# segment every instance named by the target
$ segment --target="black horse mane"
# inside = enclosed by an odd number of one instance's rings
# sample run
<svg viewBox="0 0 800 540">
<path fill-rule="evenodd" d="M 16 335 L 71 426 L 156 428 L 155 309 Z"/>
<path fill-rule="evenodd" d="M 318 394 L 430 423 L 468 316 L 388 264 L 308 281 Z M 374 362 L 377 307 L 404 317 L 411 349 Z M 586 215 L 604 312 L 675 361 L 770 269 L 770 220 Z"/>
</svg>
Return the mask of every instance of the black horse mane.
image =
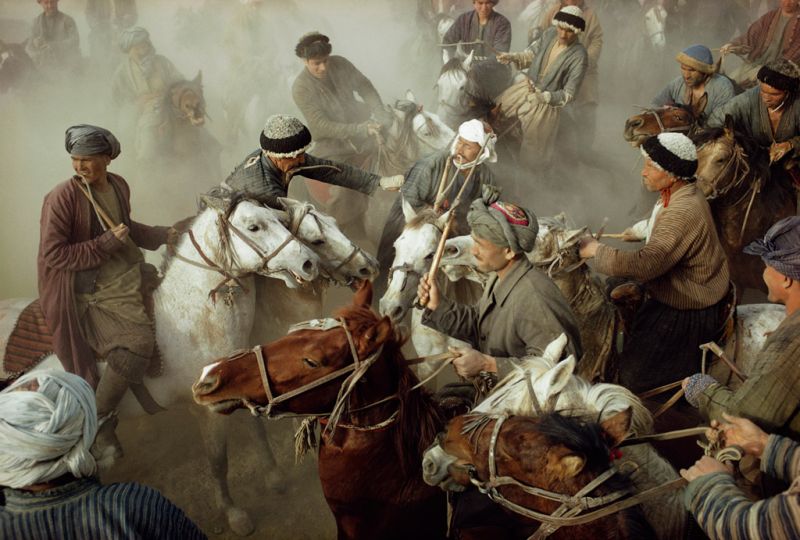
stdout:
<svg viewBox="0 0 800 540">
<path fill-rule="evenodd" d="M 409 367 L 401 351 L 403 341 L 393 332 L 392 336 L 385 342 L 383 356 L 395 372 L 391 375 L 397 382 L 397 393 L 400 404 L 397 425 L 393 432 L 394 447 L 404 475 L 409 476 L 417 474 L 421 466 L 421 457 L 444 425 L 444 418 L 438 405 L 426 388 L 410 389 L 420 381 Z M 336 312 L 335 316 L 345 318 L 352 333 L 357 336 L 365 332 L 379 322 L 380 318 L 368 307 L 347 306 Z"/>
<path fill-rule="evenodd" d="M 761 148 L 755 140 L 738 131 L 734 131 L 734 140 L 744 151 L 753 176 L 763 178 L 767 178 L 769 169 L 769 158 L 768 153 Z M 712 142 L 724 136 L 725 132 L 725 127 L 715 127 L 713 128 L 706 128 L 693 133 L 690 137 L 696 147 L 700 147 L 707 143 Z"/>
<path fill-rule="evenodd" d="M 469 104 L 472 111 L 471 116 L 485 117 L 494 107 L 496 98 L 512 84 L 513 77 L 509 66 L 501 64 L 494 59 L 473 62 L 467 75 L 467 79 L 463 90 L 465 98 L 473 103 Z"/>
</svg>

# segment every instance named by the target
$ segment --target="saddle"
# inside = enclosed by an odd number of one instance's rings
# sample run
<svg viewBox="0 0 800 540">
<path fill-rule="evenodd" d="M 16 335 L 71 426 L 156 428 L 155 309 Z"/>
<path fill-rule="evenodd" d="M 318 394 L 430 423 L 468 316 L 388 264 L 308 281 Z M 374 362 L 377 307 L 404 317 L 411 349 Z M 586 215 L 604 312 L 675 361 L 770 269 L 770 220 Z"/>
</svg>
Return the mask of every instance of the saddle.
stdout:
<svg viewBox="0 0 800 540">
<path fill-rule="evenodd" d="M 38 298 L 22 310 L 8 339 L 3 360 L 3 371 L 9 375 L 9 379 L 15 379 L 34 367 L 47 356 L 53 353 L 53 337 L 46 323 L 40 302 Z"/>
</svg>

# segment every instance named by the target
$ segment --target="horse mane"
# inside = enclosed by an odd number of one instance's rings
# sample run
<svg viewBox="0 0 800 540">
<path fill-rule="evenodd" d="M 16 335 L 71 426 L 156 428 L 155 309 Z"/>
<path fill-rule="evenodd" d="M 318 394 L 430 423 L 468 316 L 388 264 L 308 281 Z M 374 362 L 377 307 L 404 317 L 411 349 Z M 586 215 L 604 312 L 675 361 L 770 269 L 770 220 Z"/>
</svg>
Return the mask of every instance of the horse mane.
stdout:
<svg viewBox="0 0 800 540">
<path fill-rule="evenodd" d="M 509 66 L 499 63 L 496 59 L 490 58 L 491 59 L 477 61 L 473 63 L 468 73 L 468 80 L 464 90 L 474 99 L 492 102 L 505 90 L 511 85 L 513 77 Z"/>
<path fill-rule="evenodd" d="M 425 225 L 430 224 L 435 225 L 440 216 L 432 207 L 426 207 L 418 212 L 405 226 L 406 229 L 418 229 Z"/>
<path fill-rule="evenodd" d="M 426 388 L 410 389 L 420 381 L 407 364 L 401 350 L 403 343 L 393 331 L 393 336 L 385 342 L 383 356 L 394 371 L 392 376 L 397 382 L 397 393 L 399 400 L 399 410 L 396 428 L 392 432 L 393 444 L 404 475 L 410 476 L 421 468 L 421 456 L 430 445 L 444 424 L 444 417 L 438 405 Z M 336 318 L 344 318 L 354 335 L 359 335 L 378 323 L 381 319 L 369 307 L 349 305 L 342 308 L 335 312 Z"/>
<path fill-rule="evenodd" d="M 753 177 L 767 178 L 769 174 L 769 160 L 768 153 L 763 150 L 754 139 L 738 131 L 734 131 L 734 142 L 742 148 L 747 157 L 747 161 L 751 168 Z M 689 136 L 697 148 L 721 138 L 725 133 L 725 127 L 714 127 L 702 129 Z"/>
<path fill-rule="evenodd" d="M 440 77 L 446 74 L 461 72 L 466 72 L 463 66 L 462 60 L 457 56 L 453 56 L 444 64 L 440 70 L 439 77 Z"/>
</svg>

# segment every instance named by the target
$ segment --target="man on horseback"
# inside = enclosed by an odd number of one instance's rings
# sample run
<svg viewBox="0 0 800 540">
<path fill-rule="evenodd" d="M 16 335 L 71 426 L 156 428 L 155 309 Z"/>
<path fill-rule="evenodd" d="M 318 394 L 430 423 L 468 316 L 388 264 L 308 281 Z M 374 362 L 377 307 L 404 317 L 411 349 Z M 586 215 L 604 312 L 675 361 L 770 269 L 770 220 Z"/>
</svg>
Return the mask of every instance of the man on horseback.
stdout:
<svg viewBox="0 0 800 540">
<path fill-rule="evenodd" d="M 121 108 L 122 124 L 130 133 L 135 134 L 135 151 L 137 159 L 144 163 L 149 163 L 163 154 L 163 146 L 166 130 L 169 124 L 169 111 L 165 103 L 165 96 L 169 87 L 173 84 L 185 78 L 166 57 L 157 54 L 150 40 L 149 33 L 142 27 L 131 27 L 120 33 L 119 42 L 121 49 L 129 56 L 118 67 L 112 79 L 112 99 L 115 105 Z"/>
<path fill-rule="evenodd" d="M 785 305 L 787 318 L 768 337 L 751 372 L 747 374 L 747 380 L 735 391 L 724 386 L 710 376 L 697 373 L 686 379 L 683 384 L 687 400 L 698 409 L 705 418 L 721 420 L 722 413 L 748 417 L 755 421 L 765 430 L 778 432 L 796 439 L 800 439 L 800 371 L 797 364 L 800 357 L 800 216 L 783 219 L 771 227 L 762 240 L 757 240 L 745 248 L 746 253 L 760 256 L 765 264 L 763 277 L 768 289 L 768 300 Z"/>
<path fill-rule="evenodd" d="M 477 198 L 471 205 L 467 218 L 475 243 L 473 251 L 480 272 L 495 274 L 489 280 L 477 305 L 472 306 L 456 304 L 451 300 L 440 296 L 438 286 L 426 276 L 422 278 L 418 290 L 419 303 L 425 308 L 422 318 L 423 324 L 448 335 L 467 342 L 475 348 L 454 349 L 458 356 L 453 364 L 458 374 L 465 378 L 474 378 L 482 372 L 505 375 L 520 356 L 535 354 L 541 355 L 549 343 L 563 333 L 568 337 L 567 352 L 579 359 L 581 355 L 581 341 L 577 323 L 567 301 L 552 280 L 535 268 L 525 255 L 534 248 L 539 225 L 532 212 L 516 205 L 488 198 L 489 203 Z"/>
<path fill-rule="evenodd" d="M 711 128 L 725 126 L 726 117 L 730 116 L 736 131 L 752 139 L 765 150 L 769 152 L 771 181 L 779 182 L 788 188 L 794 184 L 795 190 L 800 184 L 800 172 L 797 168 L 797 164 L 800 159 L 800 101 L 796 98 L 800 87 L 800 68 L 793 62 L 786 59 L 779 59 L 761 67 L 757 75 L 759 85 L 737 96 L 715 112 L 709 119 L 708 124 Z"/>
<path fill-rule="evenodd" d="M 800 62 L 800 0 L 780 0 L 780 7 L 769 12 L 756 21 L 748 28 L 747 32 L 721 47 L 720 51 L 722 55 L 731 54 L 741 55 L 744 61 L 743 65 L 731 72 L 730 77 L 743 87 L 748 88 L 757 84 L 757 74 L 761 66 L 780 59 L 785 58 L 796 63 Z"/>
<path fill-rule="evenodd" d="M 586 28 L 582 10 L 576 6 L 565 6 L 554 15 L 551 26 L 533 47 L 517 53 L 504 53 L 497 56 L 498 61 L 502 63 L 514 62 L 520 69 L 528 68 L 527 88 L 520 89 L 524 92 L 524 103 L 515 107 L 523 126 L 522 147 L 520 153 L 521 163 L 531 170 L 547 170 L 552 162 L 561 109 L 573 101 L 579 92 L 589 64 L 586 48 L 579 41 L 579 36 Z"/>
<path fill-rule="evenodd" d="M 653 105 L 657 107 L 668 105 L 680 104 L 690 107 L 700 127 L 705 125 L 707 118 L 717 109 L 732 99 L 735 95 L 733 85 L 727 77 L 716 73 L 716 69 L 711 51 L 703 45 L 694 45 L 685 49 L 677 55 L 676 60 L 680 63 L 681 76 L 674 78 L 653 100 Z"/>
<path fill-rule="evenodd" d="M 474 10 L 463 13 L 455 21 L 443 38 L 443 44 L 452 46 L 445 49 L 449 57 L 453 57 L 457 44 L 463 44 L 463 49 L 466 54 L 473 52 L 476 58 L 481 59 L 511 50 L 510 49 L 512 34 L 511 24 L 507 18 L 494 10 L 499 0 L 473 0 Z"/>
<path fill-rule="evenodd" d="M 76 67 L 81 58 L 78 30 L 74 19 L 58 10 L 58 0 L 37 0 L 44 11 L 33 20 L 32 33 L 26 44 L 26 51 L 39 70 L 51 72 L 57 71 L 65 73 Z"/>
<path fill-rule="evenodd" d="M 417 211 L 431 206 L 444 211 L 450 209 L 471 170 L 475 169 L 462 197 L 462 201 L 470 201 L 481 195 L 483 185 L 495 185 L 495 179 L 487 164 L 498 162 L 495 147 L 496 137 L 489 126 L 480 120 L 475 119 L 462 123 L 459 127 L 457 136 L 450 147 L 420 160 L 406 173 L 406 180 L 401 189 L 402 198 Z M 390 211 L 380 239 L 377 256 L 383 277 L 391 265 L 393 257 L 393 244 L 402 231 L 404 223 L 401 199 L 396 199 Z M 455 210 L 454 235 L 467 234 L 467 207 L 463 203 Z M 376 287 L 379 297 L 386 280 L 379 277 Z"/>
<path fill-rule="evenodd" d="M 376 169 L 373 162 L 383 130 L 391 126 L 394 117 L 386 111 L 380 96 L 371 81 L 343 56 L 331 55 L 332 47 L 328 37 L 317 32 L 312 32 L 303 36 L 295 48 L 296 55 L 303 60 L 305 67 L 297 77 L 292 88 L 292 95 L 295 103 L 301 111 L 315 140 L 315 153 L 325 158 L 345 162 L 357 167 Z M 324 209 L 339 221 L 344 229 L 366 238 L 365 217 L 368 207 L 368 199 L 363 195 L 346 191 L 339 188 L 332 188 Z M 355 94 L 361 97 L 361 102 L 355 98 Z"/>
<path fill-rule="evenodd" d="M 646 163 L 642 172 L 644 185 L 650 192 L 660 192 L 661 198 L 654 210 L 645 246 L 634 252 L 615 249 L 588 236 L 580 242 L 580 257 L 595 259 L 595 269 L 603 274 L 643 283 L 648 297 L 637 311 L 627 335 L 619 362 L 619 379 L 621 384 L 638 393 L 667 383 L 697 371 L 701 358 L 699 345 L 716 339 L 727 314 L 725 310 L 730 280 L 728 265 L 707 201 L 693 181 L 697 166 L 696 148 L 689 138 L 680 133 L 663 133 L 645 140 L 641 148 Z"/>
<path fill-rule="evenodd" d="M 65 145 L 72 161 L 76 175 L 56 187 L 45 196 L 41 216 L 40 242 L 37 263 L 40 301 L 49 328 L 53 335 L 54 350 L 66 370 L 80 375 L 96 388 L 98 412 L 103 418 L 113 412 L 130 385 L 140 384 L 155 352 L 155 339 L 152 323 L 145 309 L 143 291 L 152 290 L 155 269 L 145 264 L 140 248 L 154 250 L 168 242 L 174 243 L 178 235 L 173 228 L 148 226 L 130 220 L 130 188 L 123 178 L 107 171 L 108 164 L 121 153 L 119 142 L 113 134 L 102 128 L 80 124 L 67 129 Z M 120 449 L 114 433 L 114 421 L 106 421 L 100 431 L 98 442 L 100 448 Z M 97 358 L 104 358 L 108 367 L 98 382 Z"/>
</svg>

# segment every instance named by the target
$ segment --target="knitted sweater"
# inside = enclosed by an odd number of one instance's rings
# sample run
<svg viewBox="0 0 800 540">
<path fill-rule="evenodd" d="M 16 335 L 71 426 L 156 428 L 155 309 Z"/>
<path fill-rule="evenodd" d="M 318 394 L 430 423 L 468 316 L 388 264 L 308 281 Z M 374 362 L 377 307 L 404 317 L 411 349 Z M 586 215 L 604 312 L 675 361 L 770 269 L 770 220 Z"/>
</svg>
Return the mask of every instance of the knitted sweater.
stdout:
<svg viewBox="0 0 800 540">
<path fill-rule="evenodd" d="M 720 301 L 729 289 L 729 271 L 726 257 L 720 243 L 708 203 L 694 184 L 689 184 L 673 192 L 669 204 L 659 212 L 648 243 L 637 251 L 624 251 L 605 245 L 599 247 L 596 254 L 595 267 L 597 271 L 612 276 L 626 277 L 643 283 L 651 297 L 660 302 L 677 309 L 701 309 L 709 307 Z"/>
</svg>

